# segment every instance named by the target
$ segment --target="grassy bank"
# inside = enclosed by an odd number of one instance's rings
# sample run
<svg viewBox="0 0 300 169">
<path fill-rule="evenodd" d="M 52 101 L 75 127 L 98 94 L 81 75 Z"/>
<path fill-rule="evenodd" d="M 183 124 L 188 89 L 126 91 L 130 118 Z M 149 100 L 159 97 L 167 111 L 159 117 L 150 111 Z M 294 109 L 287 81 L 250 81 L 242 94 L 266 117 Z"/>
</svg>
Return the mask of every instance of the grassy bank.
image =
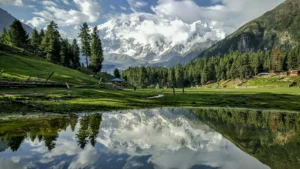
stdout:
<svg viewBox="0 0 300 169">
<path fill-rule="evenodd" d="M 52 63 L 43 58 L 35 56 L 27 52 L 22 52 L 21 53 L 22 49 L 15 48 L 1 44 L 0 45 L 0 72 L 4 70 L 0 77 L 0 81 L 12 81 L 25 82 L 31 75 L 31 80 L 40 81 L 45 81 L 53 71 L 54 73 L 50 80 L 50 81 L 62 83 L 68 82 L 68 84 L 78 85 L 85 84 L 97 84 L 100 78 L 102 78 L 102 81 L 108 81 L 113 77 L 106 73 L 99 73 L 96 77 L 96 79 L 90 76 L 88 76 L 94 73 L 85 68 L 81 67 L 79 71 L 71 69 L 58 65 Z"/>
<path fill-rule="evenodd" d="M 120 91 L 105 89 L 76 89 L 74 88 L 70 90 L 60 89 L 8 89 L 0 91 L 0 101 L 1 113 L 37 111 L 50 112 L 58 112 L 62 113 L 71 112 L 111 110 L 116 109 L 148 108 L 155 107 L 173 106 L 178 107 L 241 107 L 246 108 L 269 109 L 289 110 L 296 111 L 300 110 L 300 89 L 296 88 L 276 88 L 268 89 L 264 88 L 258 89 L 206 89 L 200 88 L 190 89 L 186 89 L 185 94 L 181 93 L 181 89 L 176 90 L 177 94 L 174 97 L 171 89 L 166 90 L 160 89 L 144 89 L 135 91 L 131 90 Z M 156 96 L 163 93 L 164 97 L 152 99 L 148 99 L 151 97 Z"/>
</svg>

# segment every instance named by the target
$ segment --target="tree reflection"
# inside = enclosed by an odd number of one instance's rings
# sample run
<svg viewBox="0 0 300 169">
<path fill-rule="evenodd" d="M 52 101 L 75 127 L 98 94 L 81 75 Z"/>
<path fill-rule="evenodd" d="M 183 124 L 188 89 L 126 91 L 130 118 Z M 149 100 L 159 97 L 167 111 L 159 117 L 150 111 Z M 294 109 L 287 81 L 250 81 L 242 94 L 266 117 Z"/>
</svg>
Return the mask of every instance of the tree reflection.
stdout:
<svg viewBox="0 0 300 169">
<path fill-rule="evenodd" d="M 92 146 L 95 146 L 96 142 L 96 138 L 98 135 L 102 118 L 100 114 L 93 114 L 89 116 L 85 116 L 80 119 L 80 128 L 77 134 L 76 133 L 77 142 L 80 147 L 80 148 L 84 149 L 89 140 Z"/>
<path fill-rule="evenodd" d="M 283 169 L 287 168 L 292 169 L 299 168 L 300 163 L 299 158 L 300 152 L 299 148 L 300 138 L 300 133 L 299 129 L 300 125 L 300 114 L 296 113 L 287 113 L 268 111 L 241 110 L 239 109 L 234 110 L 216 109 L 196 109 L 198 110 L 193 110 L 200 120 L 207 124 L 226 137 L 234 143 L 240 148 L 258 159 L 272 168 Z"/>
<path fill-rule="evenodd" d="M 49 151 L 55 148 L 56 143 L 55 143 L 58 137 L 61 130 L 65 130 L 72 123 L 77 122 L 78 116 L 67 116 L 65 117 L 55 117 L 41 118 L 25 119 L 20 119 L 9 122 L 5 122 L 6 125 L 1 125 L 0 128 L 1 133 L 0 138 L 2 140 L 6 140 L 9 148 L 13 151 L 17 151 L 22 143 L 26 138 L 30 138 L 33 143 L 36 139 L 40 142 L 44 141 L 46 146 Z"/>
<path fill-rule="evenodd" d="M 16 136 L 10 136 L 5 140 L 8 141 L 8 145 L 13 152 L 17 151 L 19 148 L 21 144 L 26 137 L 26 135 L 20 135 Z"/>
<path fill-rule="evenodd" d="M 57 139 L 60 131 L 65 130 L 69 127 L 74 132 L 76 126 L 78 122 L 78 116 L 70 115 L 71 116 L 57 117 L 40 118 L 28 119 L 24 120 L 24 119 L 15 120 L 10 122 L 6 122 L 5 125 L 0 125 L 0 140 L 6 141 L 9 148 L 13 151 L 17 151 L 24 140 L 28 138 L 33 142 L 36 140 L 40 142 L 44 141 L 45 145 L 48 149 L 50 151 L 55 148 Z M 76 135 L 78 146 L 83 149 L 90 142 L 93 147 L 96 143 L 96 139 L 98 135 L 102 118 L 100 114 L 95 114 L 91 115 L 82 117 L 79 121 L 80 127 Z"/>
</svg>

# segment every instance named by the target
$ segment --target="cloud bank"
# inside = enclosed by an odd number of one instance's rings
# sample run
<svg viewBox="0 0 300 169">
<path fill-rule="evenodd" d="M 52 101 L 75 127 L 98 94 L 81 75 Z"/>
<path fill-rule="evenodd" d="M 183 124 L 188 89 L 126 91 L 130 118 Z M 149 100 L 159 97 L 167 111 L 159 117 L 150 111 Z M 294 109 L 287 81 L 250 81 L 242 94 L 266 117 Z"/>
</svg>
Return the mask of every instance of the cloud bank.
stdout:
<svg viewBox="0 0 300 169">
<path fill-rule="evenodd" d="M 22 6 L 23 4 L 22 0 L 0 0 L 0 5 L 9 5 Z"/>
<path fill-rule="evenodd" d="M 43 7 L 44 5 L 43 10 L 37 11 L 39 12 L 34 12 L 34 14 L 45 19 L 49 21 L 53 20 L 61 26 L 65 26 L 74 25 L 80 24 L 84 22 L 93 23 L 97 22 L 100 16 L 100 13 L 101 9 L 99 4 L 97 0 L 75 0 L 73 1 L 77 9 L 73 9 L 67 10 L 59 7 L 55 2 L 51 1 L 42 1 Z M 70 2 L 65 0 L 63 1 L 65 4 Z M 34 21 L 29 21 L 32 22 Z"/>
</svg>

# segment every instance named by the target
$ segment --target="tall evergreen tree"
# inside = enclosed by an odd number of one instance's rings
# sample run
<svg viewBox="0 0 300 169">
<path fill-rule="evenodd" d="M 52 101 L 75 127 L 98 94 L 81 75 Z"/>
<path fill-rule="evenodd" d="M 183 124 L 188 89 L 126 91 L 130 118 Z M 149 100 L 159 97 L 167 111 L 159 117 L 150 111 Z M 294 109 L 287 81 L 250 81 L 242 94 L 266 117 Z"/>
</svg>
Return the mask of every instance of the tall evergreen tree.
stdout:
<svg viewBox="0 0 300 169">
<path fill-rule="evenodd" d="M 28 44 L 28 35 L 24 28 L 23 29 L 22 23 L 18 20 L 17 19 L 13 21 L 13 22 L 10 26 L 10 28 L 8 32 L 9 42 L 12 45 L 18 47 L 26 47 Z"/>
<path fill-rule="evenodd" d="M 7 44 L 9 43 L 8 34 L 8 33 L 6 29 L 7 28 L 3 28 L 2 35 L 1 33 L 0 39 L 0 43 Z"/>
<path fill-rule="evenodd" d="M 41 29 L 39 34 L 41 38 L 45 36 L 45 32 L 44 29 Z"/>
<path fill-rule="evenodd" d="M 296 51 L 297 50 L 291 50 L 288 54 L 287 62 L 288 68 L 289 70 L 293 70 L 297 68 L 298 68 L 298 57 Z"/>
<path fill-rule="evenodd" d="M 37 50 L 39 46 L 41 41 L 40 38 L 38 31 L 34 28 L 31 34 L 30 43 L 34 50 Z"/>
<path fill-rule="evenodd" d="M 102 63 L 104 60 L 103 55 L 103 51 L 101 41 L 98 34 L 99 33 L 96 25 L 93 30 L 93 32 L 91 36 L 92 37 L 91 50 L 91 62 L 90 67 L 93 71 L 95 74 L 100 71 L 101 71 L 102 67 Z"/>
<path fill-rule="evenodd" d="M 274 49 L 272 52 L 271 61 L 271 65 L 270 63 L 271 69 L 271 70 L 278 71 L 282 71 L 282 53 L 280 49 Z"/>
<path fill-rule="evenodd" d="M 177 84 L 178 82 L 178 87 L 181 87 L 182 89 L 183 94 L 184 92 L 184 88 L 185 72 L 184 67 L 182 65 L 178 65 L 176 68 L 176 73 L 175 71 L 176 78 Z"/>
<path fill-rule="evenodd" d="M 80 64 L 80 50 L 78 46 L 76 38 L 75 40 L 74 38 L 71 49 L 72 53 L 72 68 L 75 69 L 79 69 L 81 65 Z"/>
<path fill-rule="evenodd" d="M 68 39 L 62 39 L 61 42 L 61 48 L 60 53 L 62 60 L 62 65 L 66 67 L 69 67 L 70 68 L 72 64 L 72 56 L 71 47 L 68 41 Z"/>
<path fill-rule="evenodd" d="M 89 27 L 87 23 L 86 22 L 81 26 L 80 31 L 79 37 L 81 38 L 81 44 L 82 42 L 81 50 L 82 54 L 86 57 L 86 64 L 88 68 L 89 65 L 89 59 L 91 55 L 91 46 L 90 44 L 91 40 L 91 36 L 89 32 Z"/>
<path fill-rule="evenodd" d="M 173 94 L 175 97 L 175 89 L 176 81 L 175 68 L 170 68 L 168 74 L 168 81 L 170 88 L 171 86 L 173 90 Z"/>
<path fill-rule="evenodd" d="M 39 46 L 38 47 L 39 51 L 44 52 L 44 47 L 42 43 L 44 38 L 45 38 L 45 33 L 44 29 L 41 29 L 39 35 L 39 41 L 40 39 Z"/>
<path fill-rule="evenodd" d="M 252 69 L 253 69 L 255 76 L 256 76 L 259 70 L 259 64 L 260 66 L 259 58 L 258 54 L 254 54 L 251 58 L 250 63 Z"/>
<path fill-rule="evenodd" d="M 54 21 L 51 21 L 49 25 L 48 26 L 42 41 L 41 48 L 46 55 L 46 58 L 50 61 L 54 63 L 59 64 L 61 63 L 60 46 L 60 36 L 57 25 Z"/>
<path fill-rule="evenodd" d="M 121 76 L 119 70 L 116 68 L 114 71 L 114 75 L 116 78 L 120 78 Z"/>
</svg>

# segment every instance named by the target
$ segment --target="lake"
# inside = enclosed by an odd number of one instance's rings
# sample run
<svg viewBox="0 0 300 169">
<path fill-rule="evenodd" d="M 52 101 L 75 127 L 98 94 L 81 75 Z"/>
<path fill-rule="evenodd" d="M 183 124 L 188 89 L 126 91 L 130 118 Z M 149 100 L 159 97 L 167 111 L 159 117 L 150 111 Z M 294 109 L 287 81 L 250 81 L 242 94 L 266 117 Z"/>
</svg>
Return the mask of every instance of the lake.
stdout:
<svg viewBox="0 0 300 169">
<path fill-rule="evenodd" d="M 163 108 L 159 109 L 130 110 L 85 114 L 35 116 L 25 115 L 20 118 L 5 118 L 0 121 L 0 169 L 19 169 L 23 168 L 38 169 L 52 168 L 57 169 L 77 169 L 81 168 L 110 169 L 239 169 L 298 169 L 300 165 L 300 134 L 299 130 L 300 124 L 300 114 L 291 112 L 287 113 L 283 112 L 236 109 L 222 109 L 206 108 L 198 109 Z"/>
</svg>

